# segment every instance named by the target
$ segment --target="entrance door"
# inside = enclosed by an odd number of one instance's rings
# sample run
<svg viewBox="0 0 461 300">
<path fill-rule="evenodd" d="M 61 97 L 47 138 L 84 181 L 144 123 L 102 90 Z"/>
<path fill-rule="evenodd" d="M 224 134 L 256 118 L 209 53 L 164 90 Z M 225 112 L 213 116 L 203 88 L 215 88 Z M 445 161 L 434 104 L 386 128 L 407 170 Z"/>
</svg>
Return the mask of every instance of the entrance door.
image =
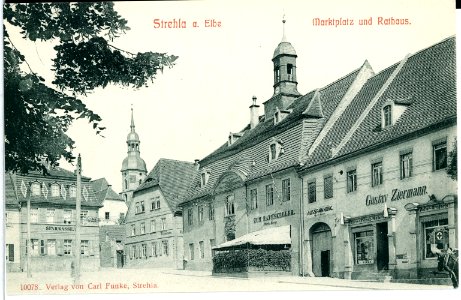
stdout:
<svg viewBox="0 0 461 300">
<path fill-rule="evenodd" d="M 330 275 L 330 251 L 328 250 L 324 250 L 326 251 L 321 251 L 321 276 L 324 277 L 329 277 Z"/>
<path fill-rule="evenodd" d="M 388 234 L 388 223 L 386 222 L 382 222 L 384 223 L 379 223 L 375 226 L 377 226 L 377 267 L 378 271 L 383 270 L 388 270 L 389 257 Z"/>
<path fill-rule="evenodd" d="M 122 250 L 118 250 L 116 251 L 117 257 L 117 268 L 122 268 L 124 263 L 123 262 L 123 252 Z"/>
</svg>

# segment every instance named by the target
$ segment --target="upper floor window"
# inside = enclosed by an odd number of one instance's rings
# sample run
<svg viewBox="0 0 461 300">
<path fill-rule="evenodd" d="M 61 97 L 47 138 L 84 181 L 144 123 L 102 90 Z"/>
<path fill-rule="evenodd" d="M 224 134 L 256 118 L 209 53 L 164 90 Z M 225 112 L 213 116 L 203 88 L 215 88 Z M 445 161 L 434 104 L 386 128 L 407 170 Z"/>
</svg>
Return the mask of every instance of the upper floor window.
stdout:
<svg viewBox="0 0 461 300">
<path fill-rule="evenodd" d="M 274 75 L 274 79 L 276 83 L 280 81 L 280 68 L 278 65 L 276 68 L 275 66 Z"/>
<path fill-rule="evenodd" d="M 143 222 L 141 223 L 140 224 L 140 234 L 145 234 L 145 223 Z"/>
<path fill-rule="evenodd" d="M 289 178 L 287 179 L 282 180 L 282 201 L 290 201 L 291 197 L 291 191 L 290 180 Z"/>
<path fill-rule="evenodd" d="M 76 188 L 75 186 L 71 186 L 69 189 L 69 193 L 70 197 L 74 197 L 75 199 L 76 195 Z"/>
<path fill-rule="evenodd" d="M 105 220 L 110 220 L 110 212 L 105 212 Z"/>
<path fill-rule="evenodd" d="M 412 171 L 413 165 L 412 156 L 412 152 L 410 151 L 411 152 L 402 153 L 400 156 L 400 178 L 402 179 L 410 177 L 413 175 L 413 169 Z"/>
<path fill-rule="evenodd" d="M 193 225 L 193 212 L 192 208 L 189 208 L 188 211 L 188 225 Z"/>
<path fill-rule="evenodd" d="M 155 232 L 156 230 L 156 222 L 155 220 L 151 220 L 150 225 L 151 232 Z"/>
<path fill-rule="evenodd" d="M 331 175 L 327 175 L 329 176 L 324 177 L 324 197 L 325 199 L 329 199 L 333 197 L 333 176 Z"/>
<path fill-rule="evenodd" d="M 279 139 L 277 140 L 273 139 L 269 146 L 269 162 L 270 162 L 277 159 L 282 155 L 284 154 L 284 152 L 283 141 Z"/>
<path fill-rule="evenodd" d="M 356 169 L 354 169 L 347 172 L 347 191 L 348 193 L 353 192 L 357 190 L 357 174 Z"/>
<path fill-rule="evenodd" d="M 209 179 L 210 173 L 208 170 L 203 170 L 201 173 L 200 182 L 200 186 L 203 187 L 207 184 Z"/>
<path fill-rule="evenodd" d="M 131 236 L 135 236 L 136 234 L 136 228 L 135 224 L 132 224 L 131 227 Z"/>
<path fill-rule="evenodd" d="M 386 127 L 392 125 L 392 106 L 390 105 L 385 105 L 383 109 L 383 116 L 384 126 L 382 127 Z"/>
<path fill-rule="evenodd" d="M 289 81 L 293 80 L 293 65 L 291 64 L 287 64 L 287 70 L 288 80 L 291 80 Z"/>
<path fill-rule="evenodd" d="M 209 220 L 214 220 L 214 206 L 211 204 L 210 203 L 209 210 Z"/>
<path fill-rule="evenodd" d="M 381 185 L 383 182 L 383 172 L 382 167 L 383 169 L 382 161 L 374 163 L 371 165 L 372 173 L 372 186 L 374 186 Z"/>
<path fill-rule="evenodd" d="M 198 208 L 198 219 L 199 223 L 203 222 L 204 218 L 203 219 L 204 215 L 204 207 L 203 205 L 199 205 Z"/>
<path fill-rule="evenodd" d="M 446 140 L 445 140 L 433 144 L 433 170 L 437 170 L 444 169 L 447 167 L 447 145 Z"/>
<path fill-rule="evenodd" d="M 308 203 L 312 203 L 316 202 L 316 182 L 314 181 L 312 181 L 308 183 Z"/>
<path fill-rule="evenodd" d="M 162 218 L 161 221 L 161 230 L 165 230 L 167 229 L 166 222 L 166 218 Z"/>
<path fill-rule="evenodd" d="M 235 213 L 234 199 L 234 195 L 230 195 L 226 197 L 226 216 L 230 215 L 234 215 Z"/>
<path fill-rule="evenodd" d="M 257 202 L 257 189 L 254 189 L 250 190 L 250 207 L 252 210 L 257 208 L 258 207 Z"/>
<path fill-rule="evenodd" d="M 268 184 L 270 185 L 266 185 L 266 205 L 268 206 L 273 205 L 274 201 L 273 184 Z"/>
<path fill-rule="evenodd" d="M 55 184 L 57 183 L 51 185 L 51 197 L 59 197 L 60 193 L 60 188 L 59 184 Z"/>
<path fill-rule="evenodd" d="M 33 184 L 32 182 L 31 188 L 31 192 L 33 196 L 40 196 L 41 190 L 40 184 L 38 182 L 34 182 Z"/>
</svg>

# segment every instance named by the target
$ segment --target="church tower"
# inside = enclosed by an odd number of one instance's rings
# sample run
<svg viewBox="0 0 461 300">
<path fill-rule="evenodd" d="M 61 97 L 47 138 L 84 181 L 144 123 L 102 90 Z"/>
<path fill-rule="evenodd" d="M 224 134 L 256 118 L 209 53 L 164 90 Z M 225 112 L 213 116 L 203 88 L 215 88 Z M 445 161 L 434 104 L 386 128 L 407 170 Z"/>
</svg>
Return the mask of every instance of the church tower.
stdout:
<svg viewBox="0 0 461 300">
<path fill-rule="evenodd" d="M 275 49 L 272 60 L 274 68 L 274 93 L 271 99 L 267 100 L 264 104 L 265 108 L 265 115 L 266 119 L 270 119 L 277 110 L 283 111 L 297 98 L 301 95 L 297 90 L 296 65 L 296 61 L 297 55 L 295 50 L 291 43 L 287 41 L 285 33 L 285 26 L 286 20 L 283 18 L 283 35 L 282 40 Z"/>
<path fill-rule="evenodd" d="M 130 132 L 127 137 L 127 141 L 126 141 L 128 148 L 127 157 L 123 160 L 121 172 L 122 172 L 122 191 L 121 193 L 124 200 L 128 203 L 130 202 L 132 198 L 133 192 L 142 182 L 146 178 L 147 172 L 146 165 L 144 161 L 140 156 L 140 150 L 139 148 L 140 142 L 138 134 L 135 131 L 134 119 L 133 114 L 133 108 L 131 108 L 131 119 Z"/>
</svg>

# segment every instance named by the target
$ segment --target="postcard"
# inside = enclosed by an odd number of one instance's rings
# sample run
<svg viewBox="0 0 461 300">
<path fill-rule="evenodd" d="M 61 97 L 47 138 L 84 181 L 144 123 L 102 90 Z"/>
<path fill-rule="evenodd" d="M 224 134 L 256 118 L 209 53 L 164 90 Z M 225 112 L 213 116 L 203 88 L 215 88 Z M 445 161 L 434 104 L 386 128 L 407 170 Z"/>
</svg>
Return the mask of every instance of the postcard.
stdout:
<svg viewBox="0 0 461 300">
<path fill-rule="evenodd" d="M 208 297 L 261 296 L 265 298 L 323 296 L 355 297 L 361 295 L 383 298 L 389 295 L 427 297 L 456 295 L 459 278 L 458 263 L 456 15 L 454 0 L 397 1 L 333 0 L 319 1 L 143 1 L 30 3 L 5 3 L 3 7 L 3 100 L 4 165 L 3 183 L 4 291 L 7 299 L 32 299 L 54 297 L 176 297 Z"/>
</svg>

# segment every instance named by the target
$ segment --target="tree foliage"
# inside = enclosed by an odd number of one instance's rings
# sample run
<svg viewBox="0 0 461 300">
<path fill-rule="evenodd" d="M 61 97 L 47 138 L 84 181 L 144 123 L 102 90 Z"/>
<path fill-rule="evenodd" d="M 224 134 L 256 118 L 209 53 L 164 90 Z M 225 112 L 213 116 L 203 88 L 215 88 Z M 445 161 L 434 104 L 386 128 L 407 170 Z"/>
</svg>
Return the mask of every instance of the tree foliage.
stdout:
<svg viewBox="0 0 461 300">
<path fill-rule="evenodd" d="M 31 170 L 43 169 L 43 160 L 56 166 L 62 157 L 71 163 L 75 158 L 72 153 L 75 143 L 66 133 L 73 121 L 78 118 L 87 119 L 99 135 L 105 128 L 100 125 L 101 119 L 99 115 L 87 107 L 79 98 L 88 94 L 96 88 L 114 84 L 137 88 L 143 87 L 153 82 L 158 72 L 173 66 L 177 57 L 164 53 L 148 52 L 135 54 L 118 48 L 111 44 L 118 37 L 130 29 L 127 25 L 127 21 L 116 12 L 112 2 L 78 3 L 28 3 L 4 4 L 4 21 L 21 29 L 22 38 L 32 41 L 53 41 L 56 45 L 54 49 L 56 54 L 50 67 L 54 74 L 53 86 L 48 86 L 43 78 L 31 69 L 24 55 L 20 53 L 13 43 L 4 24 L 4 61 L 5 97 L 4 101 L 5 129 L 5 167 L 7 171 L 27 172 Z"/>
</svg>

